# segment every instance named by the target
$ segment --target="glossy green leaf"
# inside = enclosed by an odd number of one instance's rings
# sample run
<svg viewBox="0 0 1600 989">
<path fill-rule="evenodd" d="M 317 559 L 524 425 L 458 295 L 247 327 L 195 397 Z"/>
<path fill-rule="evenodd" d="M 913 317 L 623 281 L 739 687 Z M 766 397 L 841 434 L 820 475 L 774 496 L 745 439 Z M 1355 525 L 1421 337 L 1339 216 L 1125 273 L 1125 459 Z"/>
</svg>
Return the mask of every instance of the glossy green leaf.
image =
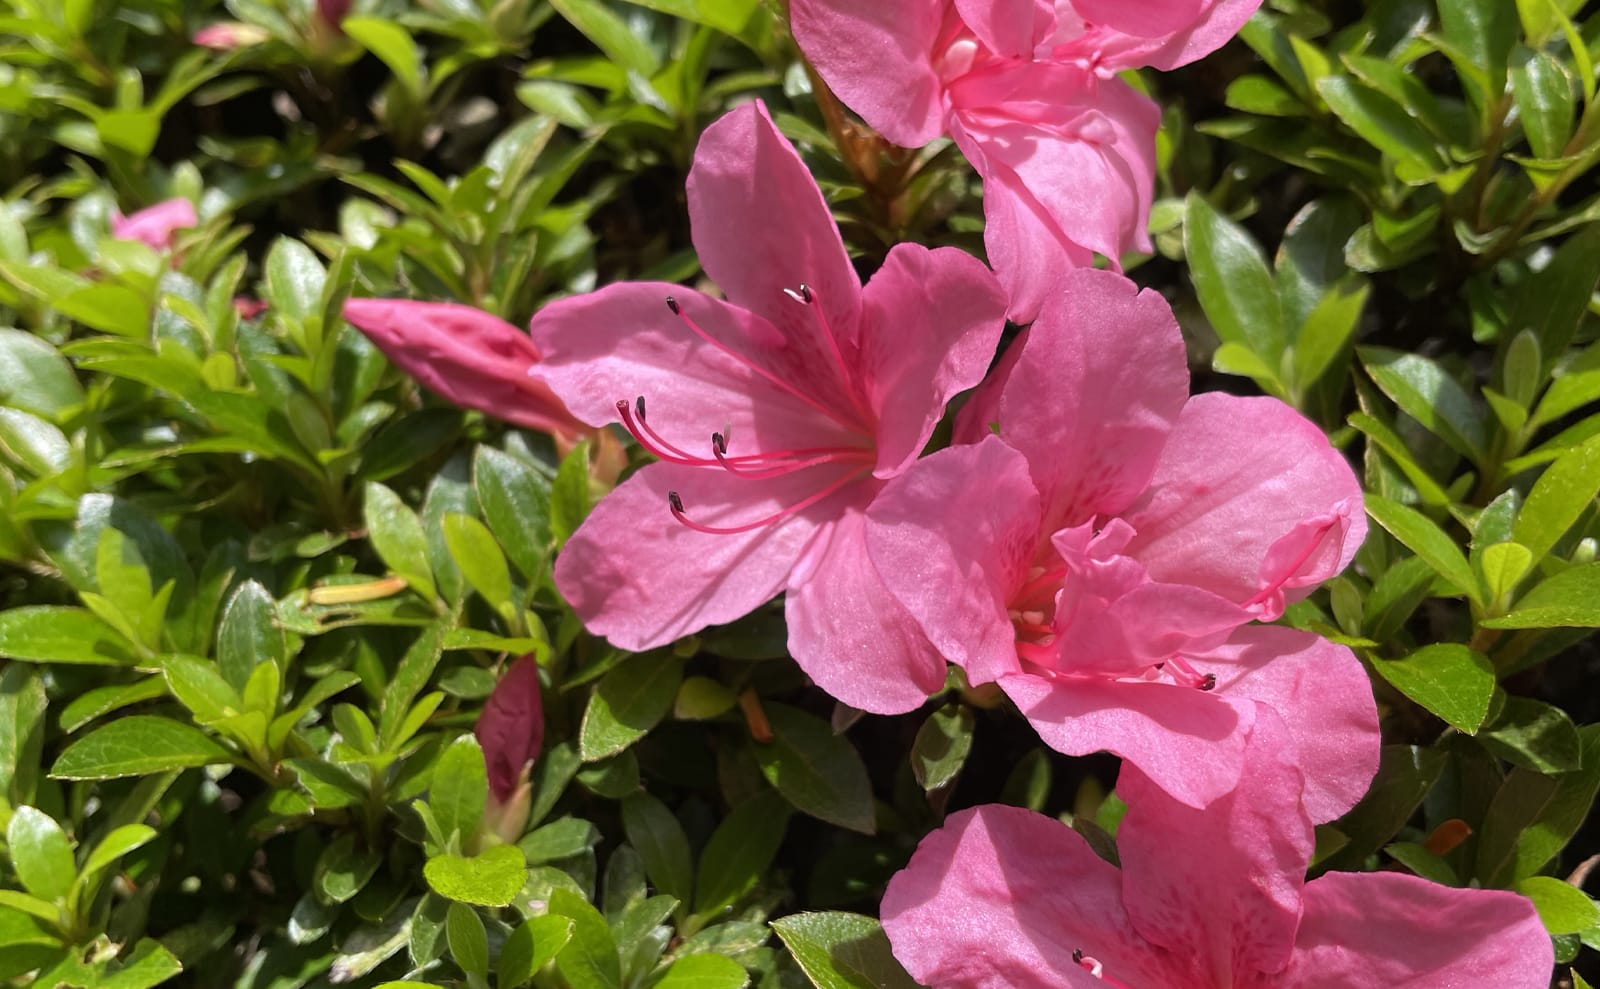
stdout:
<svg viewBox="0 0 1600 989">
<path fill-rule="evenodd" d="M 470 858 L 449 854 L 434 856 L 424 864 L 424 877 L 429 887 L 442 896 L 456 902 L 498 908 L 510 904 L 522 888 L 527 878 L 527 865 L 520 850 L 516 846 L 498 845 Z"/>
<path fill-rule="evenodd" d="M 1424 515 L 1402 504 L 1369 494 L 1366 499 L 1366 508 L 1369 515 L 1445 579 L 1456 586 L 1459 593 L 1476 594 L 1476 581 L 1467 560 L 1453 539 Z"/>
<path fill-rule="evenodd" d="M 71 744 L 58 758 L 49 773 L 59 779 L 92 780 L 141 775 L 229 762 L 233 754 L 203 732 L 168 718 L 145 715 L 133 715 L 110 722 Z"/>
<path fill-rule="evenodd" d="M 1330 75 L 1315 81 L 1317 91 L 1340 120 L 1362 138 L 1389 158 L 1409 163 L 1425 175 L 1432 175 L 1443 167 L 1443 160 L 1427 130 L 1402 106 L 1384 94 L 1347 75 Z"/>
<path fill-rule="evenodd" d="M 975 719 L 971 709 L 964 704 L 952 703 L 937 710 L 926 719 L 914 739 L 911 754 L 911 767 L 919 785 L 930 792 L 950 784 L 959 774 L 971 748 Z"/>
<path fill-rule="evenodd" d="M 1223 342 L 1239 344 L 1255 354 L 1268 367 L 1276 367 L 1289 338 L 1274 280 L 1259 246 L 1243 229 L 1221 215 L 1203 197 L 1192 193 L 1186 202 L 1185 247 L 1197 293 L 1208 318 Z"/>
<path fill-rule="evenodd" d="M 1510 696 L 1492 725 L 1482 730 L 1479 739 L 1490 752 L 1513 763 L 1546 773 L 1565 772 L 1579 768 L 1581 745 L 1578 733 L 1569 715 L 1561 709 L 1530 698 Z"/>
<path fill-rule="evenodd" d="M 693 893 L 693 858 L 687 836 L 681 823 L 668 807 L 658 799 L 641 791 L 625 797 L 621 803 L 622 822 L 628 842 L 638 852 L 649 879 L 660 892 L 673 897 L 683 904 L 690 904 Z"/>
<path fill-rule="evenodd" d="M 1518 881 L 1512 886 L 1513 890 L 1532 900 L 1546 929 L 1553 934 L 1579 933 L 1600 924 L 1600 906 L 1581 890 L 1559 879 L 1543 876 L 1536 876 Z"/>
<path fill-rule="evenodd" d="M 64 414 L 84 401 L 83 389 L 70 365 L 50 343 L 32 334 L 14 329 L 0 328 L 0 405 L 29 412 L 57 422 Z"/>
<path fill-rule="evenodd" d="M 511 577 L 505 557 L 489 529 L 475 517 L 462 514 L 447 514 L 442 521 L 445 542 L 451 555 L 467 581 L 487 602 L 504 616 L 513 612 Z"/>
<path fill-rule="evenodd" d="M 199 722 L 214 721 L 239 712 L 244 706 L 239 694 L 221 675 L 213 663 L 203 658 L 179 654 L 168 654 L 160 660 L 163 675 L 173 696 L 193 713 Z"/>
<path fill-rule="evenodd" d="M 6 830 L 6 840 L 12 867 L 26 890 L 38 898 L 49 901 L 60 901 L 65 898 L 77 874 L 71 843 L 57 822 L 46 813 L 33 807 L 25 806 L 14 809 Z"/>
<path fill-rule="evenodd" d="M 565 19 L 581 32 L 615 63 L 646 78 L 653 76 L 659 70 L 659 63 L 651 48 L 630 31 L 628 25 L 600 0 L 551 0 L 551 5 Z"/>
<path fill-rule="evenodd" d="M 261 662 L 274 662 L 281 667 L 287 663 L 288 650 L 283 629 L 277 624 L 276 603 L 268 591 L 258 582 L 251 580 L 243 583 L 234 592 L 224 610 L 217 636 L 217 659 L 221 675 L 237 690 L 243 689 L 256 665 Z"/>
<path fill-rule="evenodd" d="M 660 981 L 655 984 L 655 989 L 742 989 L 751 982 L 748 975 L 740 964 L 723 955 L 709 952 L 683 956 L 674 961 Z"/>
<path fill-rule="evenodd" d="M 876 826 L 872 792 L 866 769 L 859 754 L 846 738 L 834 734 L 829 724 L 796 708 L 771 703 L 765 708 L 774 738 L 768 743 L 751 742 L 751 748 L 765 777 L 796 808 L 823 821 L 866 834 L 872 834 Z"/>
<path fill-rule="evenodd" d="M 482 921 L 475 910 L 460 903 L 451 903 L 448 908 L 446 923 L 446 936 L 452 959 L 464 972 L 481 978 L 486 977 L 489 970 L 489 952 L 486 932 Z"/>
<path fill-rule="evenodd" d="M 662 719 L 671 707 L 683 674 L 683 660 L 653 652 L 632 657 L 601 679 L 591 698 L 584 715 L 579 734 L 579 748 L 585 762 L 596 761 L 621 752 L 642 737 Z"/>
<path fill-rule="evenodd" d="M 1565 570 L 1533 587 L 1519 599 L 1509 613 L 1501 617 L 1483 620 L 1485 627 L 1505 629 L 1570 627 L 1585 628 L 1600 628 L 1600 563 L 1589 563 Z"/>
<path fill-rule="evenodd" d="M 328 903 L 342 903 L 348 901 L 363 889 L 375 874 L 383 859 L 380 850 L 360 846 L 354 833 L 345 832 L 323 848 L 313 869 L 312 888 Z"/>
<path fill-rule="evenodd" d="M 1536 560 L 1550 552 L 1600 493 L 1600 435 L 1569 449 L 1544 471 L 1528 493 L 1513 529 L 1513 538 L 1528 549 Z"/>
<path fill-rule="evenodd" d="M 295 320 L 303 320 L 317 312 L 322 294 L 326 275 L 322 265 L 310 249 L 298 241 L 285 237 L 279 237 L 268 252 L 265 264 L 267 299 L 273 311 Z"/>
<path fill-rule="evenodd" d="M 459 836 L 459 848 L 469 849 L 475 845 L 483 811 L 489 792 L 484 757 L 478 742 L 471 734 L 464 734 L 444 749 L 435 765 L 430 786 L 429 806 L 446 841 L 454 834 Z"/>
<path fill-rule="evenodd" d="M 577 446 L 562 460 L 552 485 L 550 503 L 550 522 L 552 535 L 558 548 L 562 546 L 588 515 L 591 507 L 589 487 L 589 445 L 586 440 Z"/>
<path fill-rule="evenodd" d="M 363 515 L 366 521 L 369 541 L 385 564 L 425 598 L 432 599 L 436 592 L 427 553 L 426 536 L 418 516 L 388 488 L 376 482 L 369 482 L 365 488 Z"/>
<path fill-rule="evenodd" d="M 774 921 L 771 925 L 817 989 L 914 989 L 917 985 L 894 958 L 887 938 L 878 920 L 860 915 L 836 912 L 814 912 L 789 915 Z"/>
<path fill-rule="evenodd" d="M 126 666 L 134 661 L 133 650 L 128 642 L 88 610 L 74 607 L 46 605 L 12 607 L 0 612 L 0 657 L 32 662 Z"/>
<path fill-rule="evenodd" d="M 422 54 L 411 33 L 397 23 L 374 17 L 347 17 L 341 23 L 342 30 L 383 62 L 406 89 L 415 95 L 420 95 L 423 89 Z"/>
<path fill-rule="evenodd" d="M 555 888 L 549 896 L 549 912 L 572 920 L 572 937 L 556 956 L 556 965 L 564 979 L 575 989 L 620 989 L 622 982 L 621 966 L 617 946 L 603 916 L 584 899 L 567 889 Z"/>
<path fill-rule="evenodd" d="M 695 886 L 695 912 L 701 915 L 711 914 L 732 904 L 757 884 L 770 866 L 782 842 L 791 811 L 787 802 L 775 792 L 766 791 L 735 806 L 713 832 L 701 855 Z"/>
<path fill-rule="evenodd" d="M 1487 716 L 1497 683 L 1494 668 L 1485 656 L 1463 645 L 1452 643 L 1439 643 L 1424 647 L 1399 660 L 1372 659 L 1373 668 L 1386 680 L 1407 696 L 1457 729 L 1470 734 L 1477 732 Z"/>
<path fill-rule="evenodd" d="M 1561 157 L 1573 130 L 1574 104 L 1572 81 L 1559 61 L 1545 52 L 1533 52 L 1523 48 L 1514 53 L 1511 77 L 1516 106 L 1522 121 L 1524 133 L 1535 155 L 1540 158 L 1552 159 Z"/>
<path fill-rule="evenodd" d="M 473 477 L 478 501 L 488 526 L 514 565 L 530 580 L 538 577 L 545 566 L 552 542 L 551 527 L 551 481 L 543 474 L 514 457 L 487 446 L 480 446 L 475 454 Z"/>
<path fill-rule="evenodd" d="M 497 989 L 512 989 L 525 984 L 563 949 L 570 939 L 574 925 L 570 919 L 552 913 L 530 918 L 513 929 L 502 948 L 497 968 Z"/>
<path fill-rule="evenodd" d="M 1421 355 L 1376 347 L 1364 347 L 1358 349 L 1364 367 L 1380 389 L 1406 413 L 1474 463 L 1482 464 L 1486 456 L 1487 428 L 1482 411 L 1476 407 L 1466 391 L 1434 361 Z"/>
</svg>

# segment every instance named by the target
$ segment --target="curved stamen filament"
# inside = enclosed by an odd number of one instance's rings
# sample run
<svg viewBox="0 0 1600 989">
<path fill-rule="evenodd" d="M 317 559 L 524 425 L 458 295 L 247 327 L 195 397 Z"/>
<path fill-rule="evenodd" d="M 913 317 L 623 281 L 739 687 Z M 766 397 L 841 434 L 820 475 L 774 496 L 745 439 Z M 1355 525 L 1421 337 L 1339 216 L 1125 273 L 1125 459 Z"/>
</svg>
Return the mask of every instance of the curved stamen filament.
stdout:
<svg viewBox="0 0 1600 989">
<path fill-rule="evenodd" d="M 733 474 L 750 479 L 759 479 L 780 476 L 827 463 L 855 461 L 874 463 L 871 452 L 863 448 L 843 447 L 791 450 L 732 457 L 727 456 L 727 443 L 723 433 L 713 433 L 712 448 L 717 463 Z"/>
<path fill-rule="evenodd" d="M 729 535 L 742 533 L 767 526 L 816 504 L 862 477 L 867 471 L 861 470 L 848 473 L 801 500 L 769 516 L 737 526 L 723 527 L 710 526 L 699 523 L 687 517 L 680 495 L 675 491 L 668 491 L 668 503 L 674 517 L 682 524 L 695 531 L 716 535 Z"/>
<path fill-rule="evenodd" d="M 676 316 L 693 332 L 707 343 L 783 391 L 819 413 L 853 432 L 861 432 L 861 424 L 848 420 L 766 369 L 760 366 L 709 334 L 688 316 L 674 297 L 668 296 L 666 301 L 669 309 Z"/>
<path fill-rule="evenodd" d="M 867 421 L 871 420 L 870 414 L 863 404 L 861 398 L 851 386 L 851 377 L 839 346 L 837 337 L 832 329 L 823 306 L 818 304 L 816 295 L 807 284 L 802 283 L 797 291 L 784 289 L 785 294 L 809 308 L 816 316 L 817 326 L 837 370 L 842 387 L 857 414 Z"/>
<path fill-rule="evenodd" d="M 617 401 L 616 406 L 624 426 L 639 444 L 659 459 L 682 464 L 699 465 L 703 463 L 703 458 L 696 458 L 667 441 L 649 426 L 645 414 L 645 404 L 643 396 L 638 396 L 636 412 L 625 400 Z"/>
</svg>

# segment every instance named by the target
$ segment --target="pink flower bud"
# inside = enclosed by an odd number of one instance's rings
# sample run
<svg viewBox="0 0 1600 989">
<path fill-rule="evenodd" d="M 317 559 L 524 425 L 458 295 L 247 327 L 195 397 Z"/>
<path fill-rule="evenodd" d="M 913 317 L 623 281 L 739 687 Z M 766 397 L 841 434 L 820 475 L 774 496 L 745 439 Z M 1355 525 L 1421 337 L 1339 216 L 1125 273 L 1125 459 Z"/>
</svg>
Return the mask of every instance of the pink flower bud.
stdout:
<svg viewBox="0 0 1600 989">
<path fill-rule="evenodd" d="M 219 22 L 204 27 L 194 34 L 192 40 L 197 45 L 218 50 L 231 50 L 260 44 L 270 38 L 270 33 L 259 26 L 237 22 Z"/>
<path fill-rule="evenodd" d="M 114 212 L 110 223 L 112 236 L 118 239 L 140 241 L 157 250 L 166 250 L 171 247 L 177 230 L 193 227 L 199 222 L 193 204 L 185 198 L 171 198 L 127 216 Z"/>
<path fill-rule="evenodd" d="M 504 804 L 527 779 L 528 772 L 541 750 L 544 732 L 538 664 L 532 653 L 515 660 L 501 678 L 488 699 L 474 730 L 483 752 L 493 800 Z"/>
</svg>

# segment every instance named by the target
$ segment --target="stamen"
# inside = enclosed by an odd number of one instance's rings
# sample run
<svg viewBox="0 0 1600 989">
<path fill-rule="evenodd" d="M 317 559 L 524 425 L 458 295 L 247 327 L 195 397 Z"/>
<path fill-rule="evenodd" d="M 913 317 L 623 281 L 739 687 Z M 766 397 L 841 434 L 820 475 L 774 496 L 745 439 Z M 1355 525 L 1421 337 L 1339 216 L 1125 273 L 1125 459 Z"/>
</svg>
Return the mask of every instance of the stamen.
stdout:
<svg viewBox="0 0 1600 989">
<path fill-rule="evenodd" d="M 864 421 L 870 421 L 871 417 L 869 412 L 864 406 L 860 397 L 851 386 L 851 377 L 834 333 L 823 309 L 820 305 L 815 305 L 816 295 L 807 284 L 801 283 L 797 292 L 784 290 L 790 297 L 813 309 L 816 314 L 816 322 L 821 335 L 834 362 L 842 387 L 857 414 L 862 416 Z"/>
<path fill-rule="evenodd" d="M 766 369 L 760 366 L 709 334 L 687 315 L 674 297 L 667 296 L 667 307 L 693 332 L 704 341 L 775 386 L 824 416 L 853 432 L 862 432 L 862 425 L 848 420 Z M 853 394 L 847 387 L 846 392 Z"/>
<path fill-rule="evenodd" d="M 875 462 L 869 450 L 852 447 L 817 448 L 809 450 L 790 450 L 734 457 L 727 457 L 727 438 L 720 432 L 712 435 L 712 448 L 717 463 L 731 473 L 750 479 L 760 479 L 780 476 L 827 463 L 857 461 L 869 464 Z M 744 469 L 748 466 L 757 469 Z"/>
<path fill-rule="evenodd" d="M 1099 960 L 1087 955 L 1080 948 L 1073 950 L 1071 958 L 1075 964 L 1089 972 L 1090 975 L 1100 980 L 1113 989 L 1132 989 L 1121 981 L 1109 977 L 1104 974 L 1104 965 Z"/>
<path fill-rule="evenodd" d="M 1157 669 L 1172 668 L 1164 670 L 1180 685 L 1189 686 L 1202 691 L 1212 691 L 1216 686 L 1217 678 L 1215 673 L 1201 674 L 1179 656 L 1173 656 L 1164 663 L 1155 665 Z"/>
<path fill-rule="evenodd" d="M 852 483 L 868 471 L 858 470 L 845 475 L 792 505 L 764 518 L 740 525 L 727 527 L 708 526 L 694 521 L 687 517 L 681 498 L 676 491 L 668 491 L 668 503 L 674 517 L 682 524 L 696 531 L 716 535 L 727 535 L 743 533 L 772 524 L 813 505 Z"/>
</svg>

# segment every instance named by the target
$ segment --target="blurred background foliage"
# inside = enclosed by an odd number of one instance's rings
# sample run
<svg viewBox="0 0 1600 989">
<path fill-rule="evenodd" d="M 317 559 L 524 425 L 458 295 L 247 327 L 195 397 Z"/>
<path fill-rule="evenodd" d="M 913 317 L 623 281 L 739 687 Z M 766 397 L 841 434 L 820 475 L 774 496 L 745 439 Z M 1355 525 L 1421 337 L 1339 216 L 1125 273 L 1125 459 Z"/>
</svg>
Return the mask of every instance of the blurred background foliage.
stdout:
<svg viewBox="0 0 1600 989">
<path fill-rule="evenodd" d="M 816 173 L 865 272 L 901 239 L 981 250 L 981 188 L 951 144 L 893 149 L 852 119 L 797 58 L 780 8 L 764 0 L 228 0 L 0 0 L 0 795 L 0 980 L 51 986 L 418 984 L 573 989 L 907 986 L 872 919 L 883 883 L 948 809 L 996 799 L 1061 814 L 1111 855 L 1115 760 L 1054 755 L 991 695 L 955 681 L 920 713 L 885 719 L 834 706 L 788 662 L 777 609 L 637 657 L 585 635 L 550 583 L 550 559 L 620 468 L 614 437 L 572 449 L 444 404 L 401 376 L 338 315 L 350 294 L 462 301 L 522 324 L 545 300 L 622 279 L 694 280 L 682 185 L 699 130 L 732 104 L 761 96 Z M 1272 393 L 1316 419 L 1360 468 L 1375 525 L 1355 567 L 1284 618 L 1352 646 L 1371 667 L 1389 744 L 1372 794 L 1346 818 L 1320 829 L 1316 869 L 1405 869 L 1447 884 L 1513 887 L 1536 899 L 1563 962 L 1592 963 L 1600 912 L 1584 890 L 1600 838 L 1589 812 L 1600 784 L 1600 561 L 1600 334 L 1597 329 L 1600 14 L 1576 0 L 1270 0 L 1235 42 L 1198 65 L 1133 79 L 1164 104 L 1153 256 L 1122 259 L 1136 281 L 1165 293 L 1184 321 L 1197 388 Z M 501 793 L 471 732 L 497 683 L 522 655 L 536 660 L 543 699 L 507 702 L 545 740 L 530 780 Z M 165 250 L 110 236 L 110 219 L 172 197 L 191 200 L 200 218 Z M 223 24 L 228 44 L 193 40 Z"/>
</svg>

